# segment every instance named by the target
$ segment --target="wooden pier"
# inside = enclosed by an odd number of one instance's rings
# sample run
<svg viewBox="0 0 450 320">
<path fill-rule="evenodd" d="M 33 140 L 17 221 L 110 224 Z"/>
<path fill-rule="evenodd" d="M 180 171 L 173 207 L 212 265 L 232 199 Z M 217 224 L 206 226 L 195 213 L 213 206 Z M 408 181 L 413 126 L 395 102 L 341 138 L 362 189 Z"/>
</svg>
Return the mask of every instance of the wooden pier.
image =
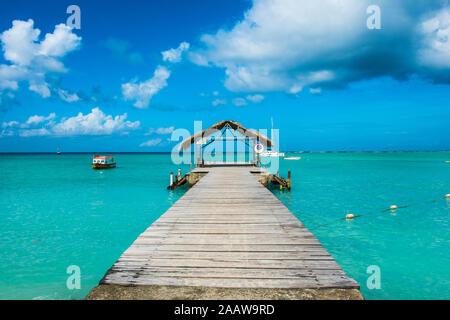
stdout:
<svg viewBox="0 0 450 320">
<path fill-rule="evenodd" d="M 303 298 L 360 299 L 359 286 L 356 281 L 348 277 L 341 268 L 310 231 L 266 188 L 258 181 L 256 169 L 250 166 L 213 166 L 194 169 L 191 173 L 201 173 L 202 177 L 168 210 L 137 238 L 108 271 L 98 286 L 89 293 L 88 299 L 146 298 L 151 299 L 197 299 L 240 298 L 245 299 L 260 298 Z"/>
</svg>

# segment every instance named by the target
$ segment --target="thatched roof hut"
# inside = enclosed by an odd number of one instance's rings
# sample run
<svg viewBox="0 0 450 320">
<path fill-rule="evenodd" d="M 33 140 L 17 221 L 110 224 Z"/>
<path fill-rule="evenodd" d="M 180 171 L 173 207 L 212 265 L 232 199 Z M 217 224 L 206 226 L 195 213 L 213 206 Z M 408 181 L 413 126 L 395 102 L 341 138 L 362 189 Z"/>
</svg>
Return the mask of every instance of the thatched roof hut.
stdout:
<svg viewBox="0 0 450 320">
<path fill-rule="evenodd" d="M 248 129 L 243 126 L 239 123 L 235 121 L 229 120 L 224 120 L 214 124 L 209 128 L 197 133 L 182 141 L 179 147 L 179 151 L 188 149 L 194 142 L 207 137 L 227 127 L 228 127 L 240 133 L 243 137 L 247 137 L 255 140 L 267 147 L 273 147 L 273 142 L 269 138 L 255 130 Z"/>
</svg>

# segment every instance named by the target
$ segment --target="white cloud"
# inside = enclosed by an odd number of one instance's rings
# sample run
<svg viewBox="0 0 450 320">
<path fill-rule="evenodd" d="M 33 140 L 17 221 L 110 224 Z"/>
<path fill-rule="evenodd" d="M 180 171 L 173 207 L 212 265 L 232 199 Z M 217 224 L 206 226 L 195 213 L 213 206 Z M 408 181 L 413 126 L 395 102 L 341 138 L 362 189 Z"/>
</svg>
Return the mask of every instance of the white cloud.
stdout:
<svg viewBox="0 0 450 320">
<path fill-rule="evenodd" d="M 30 90 L 37 93 L 43 97 L 44 98 L 50 97 L 51 95 L 49 84 L 42 80 L 42 82 L 39 81 L 37 82 L 36 83 L 34 79 L 30 84 L 29 89 Z"/>
<path fill-rule="evenodd" d="M 80 100 L 79 96 L 76 94 L 75 93 L 71 94 L 67 91 L 66 90 L 58 89 L 57 91 L 60 98 L 65 101 L 71 103 L 71 102 L 75 102 Z"/>
<path fill-rule="evenodd" d="M 81 38 L 76 35 L 72 32 L 72 28 L 64 24 L 55 25 L 55 29 L 53 33 L 47 33 L 44 40 L 40 44 L 39 54 L 47 56 L 58 57 L 62 57 L 68 53 L 78 48 L 80 44 Z"/>
<path fill-rule="evenodd" d="M 224 99 L 215 99 L 212 103 L 213 106 L 223 105 L 227 103 L 228 102 Z"/>
<path fill-rule="evenodd" d="M 175 128 L 174 126 L 171 126 L 166 128 L 162 127 L 156 129 L 152 128 L 148 129 L 150 130 L 144 135 L 150 135 L 155 133 L 160 135 L 164 135 L 169 134 L 173 132 Z"/>
<path fill-rule="evenodd" d="M 158 128 L 156 131 L 157 134 L 169 134 L 173 132 L 174 131 L 174 127 L 172 125 L 171 127 L 165 128 Z"/>
<path fill-rule="evenodd" d="M 248 98 L 246 99 L 254 103 L 259 103 L 263 101 L 264 100 L 264 96 L 260 94 L 256 94 L 254 95 L 249 95 L 245 98 Z"/>
<path fill-rule="evenodd" d="M 11 28 L 1 33 L 0 38 L 5 59 L 11 63 L 8 65 L 4 64 L 0 65 L 0 90 L 17 90 L 19 87 L 19 82 L 24 81 L 28 82 L 28 88 L 45 98 L 51 96 L 51 90 L 50 86 L 45 79 L 47 74 L 52 73 L 62 73 L 67 71 L 60 59 L 70 52 L 79 48 L 82 39 L 73 33 L 71 28 L 63 24 L 56 25 L 53 33 L 47 33 L 42 41 L 39 41 L 40 30 L 34 28 L 34 21 L 30 19 L 26 21 L 14 20 Z"/>
<path fill-rule="evenodd" d="M 56 114 L 54 113 L 50 113 L 49 116 L 45 117 L 46 116 L 37 116 L 39 115 L 30 116 L 26 122 L 26 125 L 34 125 L 51 120 L 53 120 L 56 116 Z"/>
<path fill-rule="evenodd" d="M 247 97 L 247 101 L 244 97 L 239 97 L 232 99 L 232 103 L 237 106 L 243 106 L 247 105 L 249 101 L 253 103 L 260 103 L 264 98 L 264 96 L 259 94 L 254 94 L 256 95 L 248 95 Z M 227 99 L 221 99 L 217 98 L 219 99 L 215 99 L 212 103 L 213 106 L 224 105 L 227 103 Z M 217 95 L 213 93 L 213 95 L 217 96 L 219 92 L 216 91 Z"/>
<path fill-rule="evenodd" d="M 12 90 L 16 90 L 20 87 L 17 81 L 17 79 L 22 78 L 21 69 L 15 66 L 8 66 L 4 64 L 0 65 L 0 90 L 8 89 Z"/>
<path fill-rule="evenodd" d="M 142 147 L 150 147 L 158 145 L 162 140 L 159 138 L 155 138 L 157 139 L 152 139 L 142 143 L 138 146 Z"/>
<path fill-rule="evenodd" d="M 89 114 L 84 115 L 80 112 L 77 116 L 66 119 L 64 119 L 53 127 L 52 130 L 56 135 L 106 135 L 131 130 L 136 130 L 141 126 L 139 121 L 132 122 L 127 120 L 127 113 L 113 117 L 113 116 L 104 114 L 99 108 L 93 108 Z"/>
<path fill-rule="evenodd" d="M 161 52 L 161 53 L 163 57 L 163 61 L 168 61 L 172 63 L 177 63 L 181 61 L 181 59 L 183 52 L 188 50 L 190 46 L 190 44 L 186 42 L 182 42 L 178 47 L 179 48 L 173 49 L 173 48 L 166 51 Z"/>
<path fill-rule="evenodd" d="M 6 128 L 19 126 L 21 124 L 17 121 L 12 121 L 8 122 L 3 122 L 2 124 L 2 128 Z"/>
<path fill-rule="evenodd" d="M 98 108 L 94 108 L 87 114 L 80 113 L 76 116 L 67 118 L 63 118 L 58 122 L 53 121 L 56 117 L 55 113 L 45 116 L 34 115 L 29 117 L 27 121 L 23 123 L 16 121 L 4 122 L 2 125 L 3 130 L 0 136 L 9 136 L 17 134 L 22 137 L 43 136 L 66 136 L 89 135 L 99 135 L 122 134 L 126 134 L 133 130 L 140 129 L 140 121 L 131 122 L 127 120 L 127 113 L 118 116 L 107 115 Z"/>
<path fill-rule="evenodd" d="M 34 21 L 30 19 L 28 21 L 14 20 L 12 27 L 1 34 L 0 39 L 2 42 L 5 59 L 17 65 L 24 66 L 28 66 L 35 57 L 39 49 L 37 42 L 41 30 L 33 28 Z"/>
<path fill-rule="evenodd" d="M 24 137 L 42 136 L 46 136 L 51 135 L 51 133 L 48 129 L 44 128 L 40 128 L 38 129 L 34 129 L 20 130 L 19 132 L 19 136 Z"/>
<path fill-rule="evenodd" d="M 225 67 L 227 78 L 225 84 L 227 88 L 233 91 L 255 91 L 282 90 L 287 91 L 307 85 L 314 81 L 308 73 L 325 71 L 320 69 L 316 70 L 302 70 L 302 65 L 322 55 L 327 51 L 331 52 L 352 42 L 362 28 L 360 26 L 366 15 L 363 1 L 357 0 L 350 0 L 345 3 L 333 0 L 325 0 L 319 5 L 315 2 L 303 0 L 255 0 L 251 9 L 245 14 L 245 18 L 234 26 L 230 31 L 220 30 L 214 35 L 202 35 L 201 40 L 207 49 L 196 51 L 201 55 L 211 64 L 221 67 Z M 298 68 L 297 72 L 290 71 Z"/>
<path fill-rule="evenodd" d="M 134 106 L 138 108 L 146 108 L 148 107 L 153 96 L 162 89 L 167 86 L 167 79 L 171 76 L 171 71 L 164 66 L 158 65 L 154 73 L 153 77 L 143 82 L 134 81 L 122 84 L 122 93 L 126 101 L 127 100 L 135 100 Z M 174 48 L 161 52 L 164 61 L 168 61 L 172 63 L 176 63 L 181 62 L 182 54 L 190 48 L 190 44 L 186 42 L 181 42 L 177 49 L 172 49 Z"/>
<path fill-rule="evenodd" d="M 232 28 L 222 29 L 213 34 L 204 34 L 201 38 L 201 47 L 192 49 L 189 55 L 192 62 L 204 66 L 216 66 L 224 69 L 226 77 L 225 85 L 229 90 L 237 92 L 278 91 L 297 93 L 304 87 L 342 87 L 351 82 L 381 76 L 391 76 L 398 79 L 406 79 L 408 75 L 415 73 L 434 76 L 427 68 L 423 68 L 421 61 L 429 64 L 433 63 L 445 68 L 449 67 L 448 5 L 446 1 L 432 0 L 417 3 L 399 0 L 379 0 L 382 11 L 382 30 L 370 30 L 366 27 L 367 7 L 374 3 L 370 0 L 348 0 L 344 1 L 330 0 L 313 1 L 307 0 L 253 0 L 252 6 Z M 446 6 L 446 10 L 437 15 L 428 22 L 425 28 L 428 32 L 428 50 L 419 55 L 423 58 L 418 60 L 416 27 L 423 17 L 436 8 Z"/>
<path fill-rule="evenodd" d="M 321 88 L 310 88 L 310 90 L 309 90 L 311 94 L 320 94 L 322 92 Z"/>
<path fill-rule="evenodd" d="M 158 92 L 162 89 L 167 86 L 167 80 L 170 76 L 170 71 L 166 68 L 162 66 L 158 66 L 155 71 L 153 77 L 144 82 L 137 83 L 133 82 L 122 84 L 122 94 L 126 100 L 136 100 L 134 106 L 138 108 L 146 108 L 149 104 L 152 97 Z"/>
<path fill-rule="evenodd" d="M 423 64 L 429 66 L 436 68 L 450 68 L 450 6 L 449 8 L 445 8 L 438 12 L 431 18 L 421 23 L 420 27 L 420 31 L 424 36 L 424 47 L 420 51 L 420 59 Z"/>
<path fill-rule="evenodd" d="M 234 99 L 233 98 L 232 102 L 234 105 L 239 106 L 244 106 L 248 104 L 247 101 L 243 98 L 239 97 Z"/>
<path fill-rule="evenodd" d="M 193 52 L 191 51 L 189 52 L 188 53 L 188 59 L 193 63 L 197 65 L 206 67 L 210 66 L 208 59 L 205 55 L 197 52 Z"/>
<path fill-rule="evenodd" d="M 19 66 L 11 65 L 0 65 L 0 90 L 7 89 L 13 90 L 14 91 L 18 89 L 18 81 L 25 78 L 26 77 L 28 72 L 25 68 Z"/>
</svg>

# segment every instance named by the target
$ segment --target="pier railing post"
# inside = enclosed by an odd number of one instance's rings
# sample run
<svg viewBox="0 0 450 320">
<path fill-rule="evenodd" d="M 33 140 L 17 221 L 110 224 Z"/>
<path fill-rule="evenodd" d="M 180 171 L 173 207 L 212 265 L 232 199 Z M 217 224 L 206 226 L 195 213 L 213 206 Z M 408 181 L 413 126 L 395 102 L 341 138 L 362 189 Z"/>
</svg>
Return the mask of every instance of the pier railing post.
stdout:
<svg viewBox="0 0 450 320">
<path fill-rule="evenodd" d="M 288 173 L 287 186 L 289 191 L 291 188 L 291 172 L 289 169 Z"/>
<path fill-rule="evenodd" d="M 170 186 L 174 185 L 173 184 L 173 172 L 170 172 Z"/>
</svg>

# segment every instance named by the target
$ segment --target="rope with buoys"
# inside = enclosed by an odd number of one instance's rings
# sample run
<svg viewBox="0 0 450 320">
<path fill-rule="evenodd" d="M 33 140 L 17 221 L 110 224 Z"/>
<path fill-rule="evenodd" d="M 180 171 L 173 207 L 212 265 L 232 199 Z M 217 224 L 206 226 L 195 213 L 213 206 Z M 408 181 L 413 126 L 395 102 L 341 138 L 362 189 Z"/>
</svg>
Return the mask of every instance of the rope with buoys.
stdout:
<svg viewBox="0 0 450 320">
<path fill-rule="evenodd" d="M 382 210 L 378 212 L 372 212 L 364 214 L 357 215 L 351 214 L 347 214 L 345 217 L 336 219 L 328 222 L 324 224 L 309 228 L 309 230 L 312 230 L 320 228 L 340 221 L 347 220 L 352 220 L 361 217 L 377 213 L 383 213 L 391 211 L 392 212 L 397 210 L 398 209 L 403 209 L 408 208 L 414 206 L 414 204 L 410 205 L 406 205 L 402 206 L 393 205 L 391 206 L 387 209 Z M 450 194 L 446 194 L 445 196 L 437 199 L 418 203 L 418 204 L 415 205 L 420 205 L 437 202 L 443 199 L 449 199 L 450 201 Z"/>
</svg>

